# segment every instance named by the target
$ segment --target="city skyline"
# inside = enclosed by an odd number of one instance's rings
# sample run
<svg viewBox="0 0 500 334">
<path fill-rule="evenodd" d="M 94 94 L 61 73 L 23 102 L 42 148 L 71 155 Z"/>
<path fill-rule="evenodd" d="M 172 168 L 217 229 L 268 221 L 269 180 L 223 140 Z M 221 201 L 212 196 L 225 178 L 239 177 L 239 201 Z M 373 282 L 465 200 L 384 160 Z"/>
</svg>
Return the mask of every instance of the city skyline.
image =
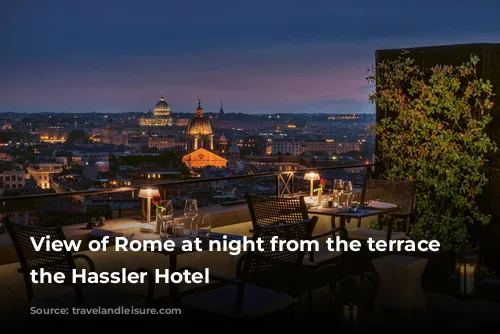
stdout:
<svg viewBox="0 0 500 334">
<path fill-rule="evenodd" d="M 145 3 L 119 2 L 66 3 L 61 1 L 9 3 L 1 15 L 0 41 L 7 51 L 0 54 L 0 112 L 97 112 L 108 113 L 152 110 L 162 94 L 174 113 L 194 113 L 200 98 L 206 112 L 217 112 L 223 99 L 225 112 L 261 113 L 365 113 L 375 111 L 367 97 L 372 88 L 365 81 L 365 69 L 373 65 L 375 50 L 433 45 L 500 41 L 500 23 L 489 6 L 495 5 L 493 1 L 481 1 L 465 8 L 465 1 L 443 1 L 439 3 L 427 1 L 405 4 L 406 13 L 387 3 L 368 1 L 346 4 L 317 1 L 302 7 L 299 2 L 270 1 L 265 4 L 221 1 L 209 2 L 193 1 L 188 3 L 152 1 Z M 377 16 L 369 9 L 377 5 Z"/>
</svg>

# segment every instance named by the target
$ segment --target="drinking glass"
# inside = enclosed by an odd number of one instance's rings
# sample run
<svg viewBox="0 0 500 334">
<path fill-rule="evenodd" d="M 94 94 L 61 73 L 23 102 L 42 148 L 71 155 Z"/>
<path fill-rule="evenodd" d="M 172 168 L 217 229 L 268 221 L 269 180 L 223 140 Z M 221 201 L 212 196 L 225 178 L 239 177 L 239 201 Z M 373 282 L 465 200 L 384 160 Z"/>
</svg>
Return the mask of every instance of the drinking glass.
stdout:
<svg viewBox="0 0 500 334">
<path fill-rule="evenodd" d="M 172 201 L 170 200 L 163 200 L 159 202 L 160 212 L 159 212 L 162 219 L 168 221 L 172 219 L 174 215 L 174 211 Z"/>
<path fill-rule="evenodd" d="M 211 216 L 207 214 L 200 217 L 197 221 L 197 236 L 201 238 L 206 238 L 207 240 L 210 236 L 211 226 Z"/>
<path fill-rule="evenodd" d="M 194 219 L 198 216 L 198 207 L 197 200 L 195 199 L 187 199 L 185 203 L 184 214 L 184 215 L 188 221 L 189 225 L 189 236 L 193 238 L 193 223 Z"/>
<path fill-rule="evenodd" d="M 160 237 L 163 239 L 167 238 L 173 235 L 172 227 L 173 223 L 174 212 L 173 205 L 171 200 L 162 200 L 159 204 L 159 212 L 161 220 L 160 231 Z"/>
<path fill-rule="evenodd" d="M 353 192 L 351 195 L 351 199 L 349 207 L 350 207 L 351 211 L 356 212 L 357 212 L 360 204 L 361 198 L 361 193 L 359 192 Z"/>
<path fill-rule="evenodd" d="M 335 179 L 333 183 L 333 205 L 334 207 L 338 207 L 340 203 L 340 196 L 342 195 L 343 187 L 343 180 L 339 179 Z"/>
<path fill-rule="evenodd" d="M 350 208 L 351 196 L 353 191 L 352 186 L 352 182 L 350 181 L 346 181 L 348 182 L 344 182 L 344 186 L 343 191 L 346 196 L 346 204 L 347 208 Z"/>
</svg>

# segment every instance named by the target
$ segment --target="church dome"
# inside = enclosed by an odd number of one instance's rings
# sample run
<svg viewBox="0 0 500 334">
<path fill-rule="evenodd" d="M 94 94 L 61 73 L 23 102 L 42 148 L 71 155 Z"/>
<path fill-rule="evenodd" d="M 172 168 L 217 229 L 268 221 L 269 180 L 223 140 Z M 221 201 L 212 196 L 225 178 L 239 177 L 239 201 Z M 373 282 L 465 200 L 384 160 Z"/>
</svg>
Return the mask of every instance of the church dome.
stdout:
<svg viewBox="0 0 500 334">
<path fill-rule="evenodd" d="M 156 108 L 159 109 L 165 109 L 169 108 L 169 106 L 167 102 L 165 100 L 163 96 L 162 95 L 159 101 L 156 105 Z"/>
<path fill-rule="evenodd" d="M 225 136 L 224 135 L 223 133 L 219 139 L 219 142 L 227 142 L 227 140 Z"/>
<path fill-rule="evenodd" d="M 201 101 L 199 101 L 198 107 L 196 111 L 196 116 L 189 122 L 187 132 L 190 135 L 211 135 L 213 134 L 211 125 L 209 121 L 203 117 L 203 110 L 201 107 Z"/>
<path fill-rule="evenodd" d="M 229 153 L 240 153 L 240 149 L 239 148 L 236 144 L 232 144 L 230 148 L 229 149 Z"/>
<path fill-rule="evenodd" d="M 164 96 L 161 96 L 160 101 L 157 103 L 153 113 L 154 113 L 155 116 L 162 117 L 166 117 L 169 119 L 169 123 L 172 123 L 171 118 L 170 113 L 171 115 L 171 110 L 168 104 L 163 97 Z"/>
</svg>

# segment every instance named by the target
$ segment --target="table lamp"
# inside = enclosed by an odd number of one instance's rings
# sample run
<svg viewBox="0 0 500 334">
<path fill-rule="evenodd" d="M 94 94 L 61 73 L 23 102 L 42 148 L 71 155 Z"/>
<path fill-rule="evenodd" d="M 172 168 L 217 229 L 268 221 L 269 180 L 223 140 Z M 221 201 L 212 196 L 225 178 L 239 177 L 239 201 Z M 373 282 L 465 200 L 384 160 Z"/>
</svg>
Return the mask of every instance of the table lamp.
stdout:
<svg viewBox="0 0 500 334">
<path fill-rule="evenodd" d="M 151 233 L 154 232 L 154 228 L 151 224 L 151 201 L 152 197 L 157 196 L 161 196 L 157 187 L 149 186 L 145 186 L 141 188 L 139 192 L 138 197 L 147 199 L 147 213 L 146 224 L 142 227 L 141 228 L 141 232 Z"/>
<path fill-rule="evenodd" d="M 308 173 L 306 173 L 304 177 L 305 180 L 310 180 L 310 199 L 312 199 L 313 195 L 313 184 L 314 180 L 320 180 L 320 178 L 319 174 L 312 172 Z"/>
</svg>

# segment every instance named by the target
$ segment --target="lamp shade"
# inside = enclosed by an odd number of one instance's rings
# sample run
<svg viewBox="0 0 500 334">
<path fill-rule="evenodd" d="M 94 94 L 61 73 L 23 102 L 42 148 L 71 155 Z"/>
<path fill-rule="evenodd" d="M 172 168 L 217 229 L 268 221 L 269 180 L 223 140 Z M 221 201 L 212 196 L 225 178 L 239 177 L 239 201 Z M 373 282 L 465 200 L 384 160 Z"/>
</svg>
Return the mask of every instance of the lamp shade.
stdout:
<svg viewBox="0 0 500 334">
<path fill-rule="evenodd" d="M 304 177 L 305 180 L 320 180 L 320 178 L 319 174 L 312 172 L 308 173 L 306 173 Z"/>
<path fill-rule="evenodd" d="M 155 196 L 161 196 L 157 187 L 149 186 L 147 187 L 142 187 L 139 192 L 138 197 L 143 198 L 151 198 Z"/>
</svg>

